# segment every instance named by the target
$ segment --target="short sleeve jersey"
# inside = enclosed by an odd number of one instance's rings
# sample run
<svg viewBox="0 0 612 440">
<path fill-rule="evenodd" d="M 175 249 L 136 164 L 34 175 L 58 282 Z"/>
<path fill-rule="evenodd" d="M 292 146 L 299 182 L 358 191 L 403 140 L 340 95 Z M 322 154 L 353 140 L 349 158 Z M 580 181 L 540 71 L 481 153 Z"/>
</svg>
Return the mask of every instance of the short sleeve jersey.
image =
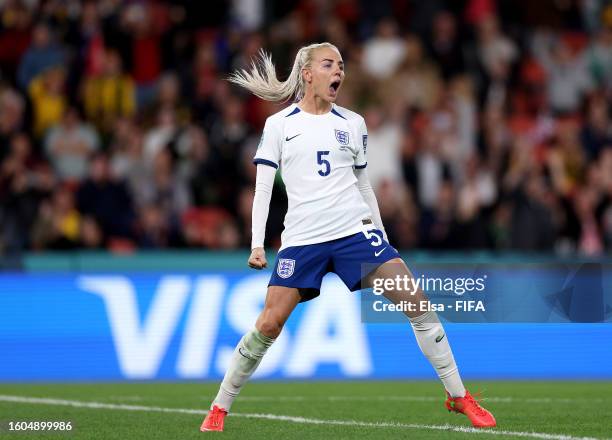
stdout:
<svg viewBox="0 0 612 440">
<path fill-rule="evenodd" d="M 281 237 L 282 248 L 319 243 L 345 237 L 363 230 L 363 220 L 371 217 L 370 210 L 357 188 L 357 182 L 353 168 L 366 168 L 367 129 L 362 116 L 334 104 L 330 112 L 320 115 L 315 115 L 302 110 L 294 104 L 268 118 L 254 160 L 254 164 L 264 164 L 280 169 L 288 198 L 288 208 L 284 222 L 285 227 Z"/>
</svg>

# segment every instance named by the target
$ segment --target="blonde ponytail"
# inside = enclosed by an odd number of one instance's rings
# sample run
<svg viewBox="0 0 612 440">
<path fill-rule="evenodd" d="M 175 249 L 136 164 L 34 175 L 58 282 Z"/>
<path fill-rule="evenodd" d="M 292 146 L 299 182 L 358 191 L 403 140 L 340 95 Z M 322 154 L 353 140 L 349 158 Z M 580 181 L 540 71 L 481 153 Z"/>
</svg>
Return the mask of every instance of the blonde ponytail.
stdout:
<svg viewBox="0 0 612 440">
<path fill-rule="evenodd" d="M 237 71 L 231 74 L 228 79 L 231 82 L 245 88 L 255 95 L 267 101 L 276 101 L 285 102 L 292 98 L 296 101 L 300 100 L 304 96 L 305 88 L 305 84 L 302 75 L 302 69 L 310 66 L 314 50 L 319 48 L 326 47 L 332 48 L 338 50 L 335 46 L 330 43 L 325 42 L 311 45 L 300 48 L 296 56 L 293 67 L 289 76 L 286 81 L 282 82 L 277 79 L 275 67 L 270 56 L 262 48 L 257 57 L 252 63 L 250 71 L 244 70 Z"/>
</svg>

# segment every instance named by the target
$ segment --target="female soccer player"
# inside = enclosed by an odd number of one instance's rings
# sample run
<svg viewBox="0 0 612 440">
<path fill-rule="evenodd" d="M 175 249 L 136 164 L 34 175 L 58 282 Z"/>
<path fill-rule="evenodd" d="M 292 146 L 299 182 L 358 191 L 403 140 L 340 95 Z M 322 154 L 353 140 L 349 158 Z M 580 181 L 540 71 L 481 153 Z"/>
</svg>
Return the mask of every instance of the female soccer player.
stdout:
<svg viewBox="0 0 612 440">
<path fill-rule="evenodd" d="M 366 167 L 367 132 L 364 120 L 360 115 L 334 104 L 345 76 L 343 60 L 337 48 L 328 42 L 300 48 L 289 77 L 284 83 L 278 80 L 270 57 L 263 52 L 251 70 L 234 73 L 229 79 L 263 99 L 271 101 L 295 100 L 293 104 L 268 118 L 254 160 L 258 168 L 252 214 L 252 250 L 248 263 L 251 268 L 260 269 L 267 267 L 264 249 L 264 237 L 275 172 L 280 167 L 288 198 L 288 209 L 285 219 L 281 246 L 269 284 L 264 307 L 253 329 L 242 337 L 234 352 L 231 363 L 209 412 L 201 426 L 201 431 L 223 431 L 225 417 L 241 389 L 253 373 L 268 349 L 279 335 L 286 321 L 298 303 L 318 297 L 323 276 L 329 272 L 335 272 L 352 292 L 372 285 L 374 279 L 413 277 L 397 251 L 388 243 L 374 192 L 369 182 Z M 420 349 L 435 369 L 447 392 L 446 409 L 466 415 L 475 427 L 491 427 L 496 425 L 494 417 L 477 403 L 464 387 L 442 326 L 434 311 L 407 312 Z M 398 289 L 383 294 L 394 303 L 409 300 L 417 304 L 426 298 L 421 290 L 411 297 Z M 373 269 L 363 277 L 361 268 L 364 264 Z"/>
</svg>

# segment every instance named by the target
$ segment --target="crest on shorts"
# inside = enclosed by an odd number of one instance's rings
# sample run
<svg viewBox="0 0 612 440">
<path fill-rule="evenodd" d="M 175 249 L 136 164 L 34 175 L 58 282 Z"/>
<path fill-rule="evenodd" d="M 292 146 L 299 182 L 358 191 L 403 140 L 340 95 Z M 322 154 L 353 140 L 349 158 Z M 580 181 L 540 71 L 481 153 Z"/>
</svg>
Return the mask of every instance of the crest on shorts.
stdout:
<svg viewBox="0 0 612 440">
<path fill-rule="evenodd" d="M 280 258 L 278 263 L 277 270 L 277 274 L 282 278 L 288 278 L 294 273 L 295 263 L 295 259 L 284 259 Z"/>
<path fill-rule="evenodd" d="M 341 145 L 345 146 L 349 145 L 349 134 L 348 132 L 335 129 L 335 136 L 337 140 Z"/>
</svg>

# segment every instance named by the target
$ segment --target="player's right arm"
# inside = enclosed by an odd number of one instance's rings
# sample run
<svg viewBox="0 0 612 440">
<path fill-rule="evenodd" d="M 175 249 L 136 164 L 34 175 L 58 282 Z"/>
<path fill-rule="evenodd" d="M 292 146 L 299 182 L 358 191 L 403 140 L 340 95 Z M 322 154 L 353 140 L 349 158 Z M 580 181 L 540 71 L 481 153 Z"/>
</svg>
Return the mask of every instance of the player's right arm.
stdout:
<svg viewBox="0 0 612 440">
<path fill-rule="evenodd" d="M 279 129 L 272 124 L 268 118 L 264 129 L 261 140 L 253 161 L 257 166 L 255 190 L 252 212 L 252 231 L 251 254 L 248 261 L 249 267 L 260 270 L 267 267 L 267 263 L 264 250 L 265 230 L 269 209 L 275 175 L 280 161 L 281 138 L 279 134 Z"/>
<path fill-rule="evenodd" d="M 264 248 L 265 230 L 269 209 L 276 169 L 268 165 L 262 164 L 257 164 L 257 170 L 256 181 L 252 212 L 252 230 L 251 255 L 248 261 L 249 267 L 256 269 L 264 269 L 267 265 Z"/>
</svg>

